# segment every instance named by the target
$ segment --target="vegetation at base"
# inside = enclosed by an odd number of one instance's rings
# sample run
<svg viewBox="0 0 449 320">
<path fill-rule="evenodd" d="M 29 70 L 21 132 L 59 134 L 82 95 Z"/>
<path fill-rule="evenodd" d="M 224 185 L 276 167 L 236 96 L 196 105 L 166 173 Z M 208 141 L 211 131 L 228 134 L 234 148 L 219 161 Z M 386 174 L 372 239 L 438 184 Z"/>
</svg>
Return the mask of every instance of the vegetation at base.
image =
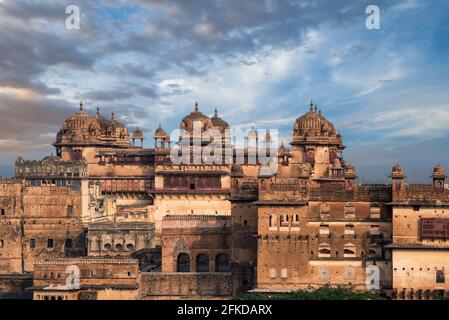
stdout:
<svg viewBox="0 0 449 320">
<path fill-rule="evenodd" d="M 300 290 L 287 293 L 247 293 L 234 297 L 233 300 L 387 300 L 386 297 L 368 292 L 362 291 L 356 291 L 353 287 L 347 286 L 332 287 L 328 285 L 326 285 L 317 289 Z"/>
</svg>

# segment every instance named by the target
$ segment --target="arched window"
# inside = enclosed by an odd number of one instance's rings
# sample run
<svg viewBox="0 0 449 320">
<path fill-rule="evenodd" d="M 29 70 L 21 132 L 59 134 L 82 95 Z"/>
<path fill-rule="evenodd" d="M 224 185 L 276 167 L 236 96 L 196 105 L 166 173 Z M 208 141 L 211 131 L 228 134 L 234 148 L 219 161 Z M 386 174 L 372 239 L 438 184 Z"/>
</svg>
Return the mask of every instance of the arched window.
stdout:
<svg viewBox="0 0 449 320">
<path fill-rule="evenodd" d="M 104 249 L 107 251 L 111 251 L 112 249 L 112 245 L 110 243 L 106 243 L 104 246 Z"/>
<path fill-rule="evenodd" d="M 177 272 L 190 272 L 190 258 L 188 254 L 186 253 L 181 253 L 178 255 L 177 262 Z"/>
<path fill-rule="evenodd" d="M 207 254 L 202 253 L 198 255 L 196 259 L 196 271 L 199 272 L 209 272 L 209 258 Z"/>
<path fill-rule="evenodd" d="M 344 257 L 347 258 L 352 258 L 356 257 L 356 248 L 354 244 L 348 243 L 349 244 L 345 244 L 344 249 Z"/>
<path fill-rule="evenodd" d="M 126 245 L 128 251 L 134 251 L 134 245 L 130 243 L 128 245 L 127 243 L 127 247 Z"/>
<path fill-rule="evenodd" d="M 319 245 L 318 256 L 321 258 L 330 258 L 331 256 L 331 250 L 330 245 L 326 243 L 323 243 Z"/>
<path fill-rule="evenodd" d="M 116 244 L 115 248 L 116 248 L 117 251 L 122 251 L 123 249 L 123 248 L 122 244 Z"/>
<path fill-rule="evenodd" d="M 323 248 L 319 250 L 319 256 L 322 257 L 330 257 L 331 251 L 331 250 L 327 248 Z"/>
<path fill-rule="evenodd" d="M 229 259 L 227 254 L 221 253 L 216 256 L 216 272 L 230 272 L 230 266 Z"/>
</svg>

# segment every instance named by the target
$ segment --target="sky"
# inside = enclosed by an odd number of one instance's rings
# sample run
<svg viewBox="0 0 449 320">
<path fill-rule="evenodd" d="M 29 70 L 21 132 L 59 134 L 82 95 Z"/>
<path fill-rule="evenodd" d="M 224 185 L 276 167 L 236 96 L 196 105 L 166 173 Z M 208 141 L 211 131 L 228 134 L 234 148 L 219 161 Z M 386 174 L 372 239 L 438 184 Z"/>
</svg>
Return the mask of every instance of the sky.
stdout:
<svg viewBox="0 0 449 320">
<path fill-rule="evenodd" d="M 138 126 L 144 130 L 150 148 L 155 129 L 161 124 L 168 132 L 178 127 L 181 119 L 193 110 L 197 100 L 203 113 L 211 116 L 217 107 L 219 115 L 233 126 L 243 128 L 278 129 L 282 140 L 289 142 L 294 120 L 308 111 L 308 103 L 312 99 L 342 135 L 345 146 L 344 159 L 356 167 L 361 182 L 379 183 L 388 182 L 392 166 L 401 162 L 410 182 L 427 182 L 435 164 L 441 163 L 449 169 L 449 2 L 438 0 L 348 0 L 344 1 L 316 0 L 100 0 L 94 1 L 0 0 L 0 175 L 12 176 L 15 158 L 39 159 L 53 151 L 51 145 L 64 120 L 77 110 L 82 98 L 86 111 L 94 113 L 97 107 L 107 117 L 114 111 L 117 118 L 132 130 Z M 367 29 L 364 22 L 369 17 L 364 10 L 370 4 L 380 8 L 380 30 Z M 79 30 L 66 29 L 67 5 L 78 5 L 81 17 Z"/>
</svg>

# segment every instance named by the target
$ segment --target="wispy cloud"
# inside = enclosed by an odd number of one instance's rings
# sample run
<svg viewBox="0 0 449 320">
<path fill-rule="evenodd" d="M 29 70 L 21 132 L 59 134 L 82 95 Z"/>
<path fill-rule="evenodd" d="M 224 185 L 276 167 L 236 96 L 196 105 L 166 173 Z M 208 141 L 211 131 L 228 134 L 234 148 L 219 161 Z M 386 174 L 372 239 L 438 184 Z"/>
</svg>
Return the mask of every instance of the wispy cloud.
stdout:
<svg viewBox="0 0 449 320">
<path fill-rule="evenodd" d="M 382 30 L 370 31 L 365 28 L 365 8 L 371 1 L 279 0 L 275 1 L 241 0 L 220 1 L 184 0 L 77 1 L 82 14 L 80 31 L 64 29 L 65 9 L 72 1 L 28 0 L 0 0 L 0 124 L 0 149 L 4 163 L 6 153 L 22 152 L 35 156 L 35 149 L 48 144 L 63 120 L 73 112 L 79 99 L 85 99 L 87 109 L 93 112 L 98 105 L 105 114 L 115 111 L 120 120 L 133 127 L 139 125 L 150 135 L 161 121 L 167 130 L 175 129 L 184 115 L 192 110 L 195 101 L 199 101 L 202 112 L 211 115 L 217 106 L 221 116 L 235 126 L 278 127 L 283 140 L 288 140 L 294 119 L 307 110 L 307 102 L 313 98 L 323 110 L 323 114 L 336 124 L 350 150 L 366 145 L 388 158 L 384 162 L 394 158 L 401 160 L 402 153 L 392 152 L 410 141 L 429 141 L 434 144 L 447 134 L 446 125 L 448 118 L 448 50 L 447 15 L 449 4 L 439 1 L 375 1 L 381 8 Z M 430 161 L 416 158 L 423 165 L 429 165 Z M 367 161 L 376 157 L 366 155 Z"/>
</svg>

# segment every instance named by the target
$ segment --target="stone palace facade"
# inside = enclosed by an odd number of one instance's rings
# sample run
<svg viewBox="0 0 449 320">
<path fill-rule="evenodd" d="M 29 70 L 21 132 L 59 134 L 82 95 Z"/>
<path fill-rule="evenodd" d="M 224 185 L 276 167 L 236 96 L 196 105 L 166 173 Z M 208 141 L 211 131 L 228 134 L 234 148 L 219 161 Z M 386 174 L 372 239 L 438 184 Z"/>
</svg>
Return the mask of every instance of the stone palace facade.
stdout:
<svg viewBox="0 0 449 320">
<path fill-rule="evenodd" d="M 204 164 L 176 163 L 171 162 L 172 141 L 161 126 L 154 133 L 154 148 L 143 148 L 144 135 L 140 129 L 131 132 L 113 116 L 107 119 L 98 109 L 95 115 L 87 114 L 81 102 L 79 110 L 64 122 L 53 143 L 57 154 L 40 160 L 17 159 L 15 178 L 0 180 L 0 297 L 30 297 L 41 300 L 86 299 L 153 299 L 226 298 L 250 290 L 258 292 L 283 292 L 326 285 L 351 285 L 359 289 L 385 293 L 396 299 L 435 299 L 449 293 L 449 281 L 445 282 L 445 269 L 449 260 L 449 196 L 444 167 L 435 166 L 430 184 L 408 184 L 402 166 L 392 168 L 391 183 L 383 185 L 358 184 L 355 168 L 343 160 L 343 138 L 312 102 L 309 111 L 295 120 L 289 148 L 283 144 L 276 151 L 277 172 L 267 172 L 261 163 L 249 161 L 249 145 L 242 149 L 231 146 L 231 158 L 242 157 L 243 163 Z M 194 134 L 194 123 L 199 124 L 201 135 L 211 128 L 225 134 L 230 125 L 217 115 L 207 117 L 196 104 L 193 112 L 182 119 L 179 126 L 183 132 Z M 248 132 L 248 142 L 271 145 L 270 132 L 260 137 L 256 130 Z M 226 135 L 221 142 L 224 149 L 229 147 Z M 197 148 L 207 148 L 207 143 L 200 143 Z"/>
</svg>

